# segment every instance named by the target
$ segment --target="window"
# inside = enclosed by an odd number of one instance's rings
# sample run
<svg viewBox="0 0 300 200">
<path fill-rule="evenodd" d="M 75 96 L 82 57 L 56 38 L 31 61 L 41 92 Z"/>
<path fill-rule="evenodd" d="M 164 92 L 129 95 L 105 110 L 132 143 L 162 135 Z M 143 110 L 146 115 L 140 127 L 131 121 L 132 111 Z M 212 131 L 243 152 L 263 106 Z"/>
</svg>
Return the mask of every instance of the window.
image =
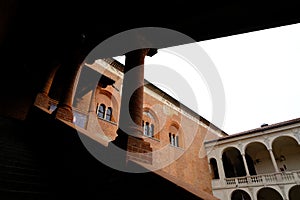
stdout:
<svg viewBox="0 0 300 200">
<path fill-rule="evenodd" d="M 106 113 L 106 118 L 105 119 L 109 121 L 111 121 L 112 112 L 112 108 L 110 107 L 108 107 Z"/>
<path fill-rule="evenodd" d="M 155 132 L 156 121 L 154 117 L 150 112 L 149 110 L 143 112 L 142 126 L 143 128 L 143 134 L 146 136 L 160 140 L 159 139 L 159 133 L 157 132 Z"/>
<path fill-rule="evenodd" d="M 179 142 L 178 135 L 177 135 L 170 133 L 169 134 L 169 141 L 172 146 L 179 147 Z"/>
<path fill-rule="evenodd" d="M 150 132 L 149 130 L 150 135 L 148 136 L 154 137 L 154 124 L 151 124 L 150 127 Z"/>
<path fill-rule="evenodd" d="M 154 137 L 154 124 L 150 124 L 149 122 L 145 122 L 144 119 L 142 122 L 143 132 L 145 136 Z"/>
<path fill-rule="evenodd" d="M 100 104 L 98 107 L 97 111 L 97 115 L 98 117 L 103 119 L 104 117 L 106 106 L 104 104 Z"/>
<path fill-rule="evenodd" d="M 98 117 L 99 118 L 104 119 L 108 121 L 111 121 L 112 119 L 112 109 L 111 107 L 107 107 L 107 110 L 106 107 L 104 104 L 100 104 L 97 108 L 96 112 Z"/>
</svg>

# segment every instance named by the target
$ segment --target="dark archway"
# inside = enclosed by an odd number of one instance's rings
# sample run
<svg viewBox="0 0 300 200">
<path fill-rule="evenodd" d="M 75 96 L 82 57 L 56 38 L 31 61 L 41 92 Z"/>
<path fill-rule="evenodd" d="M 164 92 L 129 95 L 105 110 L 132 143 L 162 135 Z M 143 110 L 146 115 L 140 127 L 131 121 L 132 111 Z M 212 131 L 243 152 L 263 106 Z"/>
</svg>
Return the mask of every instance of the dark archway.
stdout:
<svg viewBox="0 0 300 200">
<path fill-rule="evenodd" d="M 226 178 L 237 177 L 246 176 L 246 173 L 245 168 L 241 154 L 239 150 L 233 147 L 228 147 L 230 148 L 225 149 L 222 155 L 223 169 L 224 167 L 225 176 Z"/>
<path fill-rule="evenodd" d="M 274 172 L 274 168 L 272 167 L 265 167 L 267 166 L 271 166 L 273 165 L 272 162 L 269 151 L 268 151 L 266 146 L 263 143 L 254 141 L 248 144 L 245 149 L 245 154 L 249 171 L 250 175 L 255 175 L 259 174 L 272 173 Z"/>
<path fill-rule="evenodd" d="M 280 136 L 273 141 L 272 145 L 272 149 L 278 166 L 281 171 L 290 171 L 299 170 L 300 168 L 300 162 L 299 158 L 300 150 L 300 146 L 296 140 L 295 138 L 288 136 Z"/>
<path fill-rule="evenodd" d="M 251 156 L 246 153 L 245 156 L 249 172 L 251 176 L 253 175 L 257 175 L 254 164 L 254 162 Z"/>
<path fill-rule="evenodd" d="M 283 200 L 283 199 L 280 193 L 274 189 L 273 188 L 265 187 L 267 188 L 263 188 L 258 191 L 257 196 L 257 200 Z"/>
<path fill-rule="evenodd" d="M 236 190 L 234 191 L 233 191 L 231 196 L 231 200 L 251 200 L 251 199 L 250 195 L 246 192 L 242 190 Z"/>
<path fill-rule="evenodd" d="M 298 200 L 300 196 L 300 185 L 296 185 L 292 187 L 289 191 L 289 200 Z"/>
<path fill-rule="evenodd" d="M 215 158 L 211 158 L 210 160 L 210 164 L 212 175 L 212 179 L 218 179 L 220 178 L 219 175 L 218 169 L 217 162 Z"/>
</svg>

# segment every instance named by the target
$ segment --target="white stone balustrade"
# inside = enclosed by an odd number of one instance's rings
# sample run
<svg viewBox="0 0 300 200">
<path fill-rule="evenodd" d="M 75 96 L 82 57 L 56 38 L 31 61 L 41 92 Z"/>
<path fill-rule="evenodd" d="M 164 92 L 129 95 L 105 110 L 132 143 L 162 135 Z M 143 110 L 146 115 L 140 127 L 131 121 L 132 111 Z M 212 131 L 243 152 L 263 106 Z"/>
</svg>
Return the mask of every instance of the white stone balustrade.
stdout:
<svg viewBox="0 0 300 200">
<path fill-rule="evenodd" d="M 262 185 L 264 186 L 282 184 L 296 184 L 300 182 L 300 170 L 298 171 L 282 172 L 269 174 L 265 174 L 250 176 L 241 177 L 229 178 L 225 178 L 225 183 L 227 188 L 245 186 L 258 186 Z"/>
</svg>

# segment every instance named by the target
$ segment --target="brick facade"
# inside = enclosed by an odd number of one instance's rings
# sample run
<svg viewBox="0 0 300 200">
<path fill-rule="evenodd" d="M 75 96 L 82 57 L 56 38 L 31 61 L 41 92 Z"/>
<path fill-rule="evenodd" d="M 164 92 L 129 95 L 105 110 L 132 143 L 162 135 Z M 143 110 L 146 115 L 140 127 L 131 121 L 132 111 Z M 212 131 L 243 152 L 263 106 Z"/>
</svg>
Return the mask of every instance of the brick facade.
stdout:
<svg viewBox="0 0 300 200">
<path fill-rule="evenodd" d="M 148 129 L 148 134 L 143 134 L 143 139 L 139 139 L 129 136 L 127 142 L 128 159 L 148 164 L 161 173 L 166 174 L 174 179 L 189 185 L 198 190 L 212 194 L 211 177 L 208 162 L 203 144 L 205 140 L 209 140 L 224 136 L 223 131 L 214 126 L 210 126 L 209 122 L 159 89 L 157 87 L 146 81 L 144 86 L 143 117 L 143 123 L 144 132 Z M 100 60 L 92 65 L 83 67 L 75 85 L 75 89 L 73 103 L 73 114 L 76 114 L 74 124 L 86 130 L 88 134 L 105 136 L 108 142 L 116 140 L 117 134 L 121 103 L 123 73 L 121 64 L 114 61 Z M 101 81 L 94 82 L 87 90 L 83 82 L 90 79 L 82 74 L 92 69 L 95 74 L 100 73 L 115 81 L 113 85 L 101 85 Z M 100 110 L 99 105 L 104 105 L 103 113 L 99 115 Z M 109 111 L 106 109 L 111 109 L 110 118 L 106 116 Z"/>
</svg>

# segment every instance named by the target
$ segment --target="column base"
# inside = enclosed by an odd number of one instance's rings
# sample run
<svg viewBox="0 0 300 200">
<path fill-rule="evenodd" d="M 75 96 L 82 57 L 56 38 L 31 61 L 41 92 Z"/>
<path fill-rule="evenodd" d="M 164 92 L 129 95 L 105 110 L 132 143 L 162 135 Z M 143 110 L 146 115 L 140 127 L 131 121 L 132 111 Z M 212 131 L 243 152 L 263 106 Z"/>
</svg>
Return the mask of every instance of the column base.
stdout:
<svg viewBox="0 0 300 200">
<path fill-rule="evenodd" d="M 117 131 L 118 135 L 114 141 L 111 142 L 127 152 L 126 160 L 132 160 L 144 163 L 151 164 L 152 164 L 152 149 L 149 142 L 145 141 L 142 137 L 137 137 L 124 133 L 122 130 L 118 129 Z"/>
<path fill-rule="evenodd" d="M 50 107 L 49 100 L 51 98 L 47 97 L 49 96 L 43 93 L 38 93 L 35 99 L 34 105 L 44 108 L 48 110 L 49 110 L 49 105 Z"/>
<path fill-rule="evenodd" d="M 136 138 L 132 136 L 128 136 L 127 152 L 127 159 L 129 160 L 133 160 L 144 163 L 148 164 L 152 164 L 152 149 L 149 142 L 147 142 L 140 138 Z"/>
<path fill-rule="evenodd" d="M 67 121 L 68 122 L 74 123 L 73 122 L 73 115 L 72 108 L 68 107 L 70 106 L 63 105 L 59 105 L 53 112 L 52 114 L 54 117 L 55 118 Z"/>
</svg>

